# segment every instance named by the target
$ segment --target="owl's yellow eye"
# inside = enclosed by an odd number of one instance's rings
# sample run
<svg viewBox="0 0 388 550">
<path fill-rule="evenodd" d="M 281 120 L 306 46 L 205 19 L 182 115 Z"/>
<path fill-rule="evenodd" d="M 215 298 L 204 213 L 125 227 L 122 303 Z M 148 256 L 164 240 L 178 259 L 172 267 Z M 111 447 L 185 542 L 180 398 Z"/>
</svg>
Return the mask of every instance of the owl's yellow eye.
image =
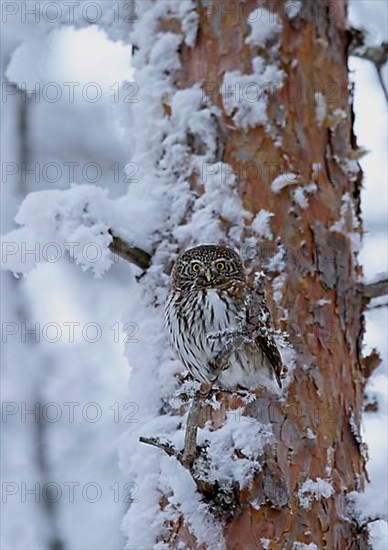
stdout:
<svg viewBox="0 0 388 550">
<path fill-rule="evenodd" d="M 201 269 L 201 265 L 199 263 L 196 263 L 192 264 L 192 270 L 194 273 L 198 273 Z"/>
<path fill-rule="evenodd" d="M 216 268 L 217 270 L 222 272 L 225 268 L 225 263 L 221 261 L 220 261 L 216 263 Z"/>
</svg>

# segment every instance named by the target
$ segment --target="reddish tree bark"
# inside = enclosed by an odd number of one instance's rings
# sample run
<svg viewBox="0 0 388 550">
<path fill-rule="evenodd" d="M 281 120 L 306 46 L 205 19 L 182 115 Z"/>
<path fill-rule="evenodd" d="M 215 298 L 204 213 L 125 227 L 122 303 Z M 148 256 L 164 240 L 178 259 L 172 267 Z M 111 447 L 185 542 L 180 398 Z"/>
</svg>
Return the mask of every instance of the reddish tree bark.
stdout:
<svg viewBox="0 0 388 550">
<path fill-rule="evenodd" d="M 287 17 L 285 3 L 223 2 L 208 7 L 199 1 L 200 27 L 195 48 L 183 47 L 181 55 L 184 70 L 178 84 L 182 89 L 199 82 L 210 99 L 221 111 L 219 160 L 229 164 L 239 177 L 239 188 L 245 207 L 255 214 L 262 208 L 274 213 L 272 227 L 287 252 L 286 276 L 281 307 L 272 300 L 272 281 L 277 272 L 268 273 L 267 296 L 276 325 L 290 333 L 297 364 L 284 401 L 260 395 L 257 402 L 247 407 L 250 415 L 271 420 L 277 444 L 266 449 L 260 472 L 251 487 L 238 495 L 238 511 L 226 520 L 224 532 L 227 549 L 264 549 L 263 538 L 269 539 L 269 549 L 291 549 L 296 541 L 307 544 L 314 541 L 318 548 L 343 549 L 368 548 L 367 531 L 346 515 L 347 493 L 363 490 L 365 479 L 365 451 L 359 433 L 366 373 L 361 352 L 363 333 L 363 300 L 357 284 L 361 269 L 352 250 L 349 233 L 362 230 L 360 215 L 361 170 L 348 167 L 357 156 L 357 143 L 352 129 L 353 117 L 347 63 L 346 0 L 306 0 L 298 16 Z M 285 73 L 283 88 L 272 89 L 268 111 L 271 129 L 259 126 L 246 130 L 239 129 L 225 112 L 220 91 L 225 71 L 237 70 L 249 75 L 255 50 L 245 43 L 249 30 L 247 16 L 257 5 L 264 6 L 283 21 L 277 62 Z M 269 186 L 276 176 L 288 172 L 297 173 L 302 183 L 315 182 L 318 188 L 309 198 L 309 207 L 304 209 L 294 202 L 290 185 L 275 194 Z M 301 506 L 298 492 L 305 479 L 332 479 L 333 496 L 312 501 L 310 510 Z M 182 541 L 190 548 L 199 548 L 183 518 L 169 540 L 172 548 Z M 316 120 L 315 95 L 318 91 L 324 97 L 326 113 L 321 125 Z M 240 400 L 223 395 L 225 408 L 241 405 Z M 261 268 L 263 257 L 257 249 L 253 267 Z M 259 54 L 271 62 L 271 50 L 260 49 Z M 359 227 L 353 228 L 351 207 L 358 217 Z M 222 415 L 213 413 L 214 424 L 222 423 Z M 344 226 L 330 229 L 343 215 Z M 343 197 L 347 192 L 351 203 L 344 208 Z M 245 169 L 250 163 L 258 169 L 256 174 Z M 317 171 L 312 168 L 317 162 L 322 167 Z M 260 504 L 253 508 L 252 501 Z"/>
</svg>

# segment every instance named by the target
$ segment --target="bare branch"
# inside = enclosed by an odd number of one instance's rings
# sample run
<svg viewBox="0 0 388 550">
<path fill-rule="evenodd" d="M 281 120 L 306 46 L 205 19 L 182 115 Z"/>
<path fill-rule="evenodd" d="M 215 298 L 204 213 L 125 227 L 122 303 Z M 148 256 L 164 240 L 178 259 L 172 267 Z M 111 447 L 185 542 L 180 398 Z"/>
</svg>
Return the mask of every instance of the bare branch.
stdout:
<svg viewBox="0 0 388 550">
<path fill-rule="evenodd" d="M 381 68 L 388 60 L 388 43 L 383 42 L 381 45 L 374 47 L 368 47 L 363 45 L 355 48 L 350 51 L 351 55 L 361 58 L 365 59 L 371 62 L 377 67 Z"/>
<path fill-rule="evenodd" d="M 388 307 L 388 302 L 384 302 L 384 303 L 374 305 L 366 307 L 367 311 L 369 311 L 377 309 L 381 309 L 385 307 Z"/>
<path fill-rule="evenodd" d="M 141 442 L 158 448 L 162 450 L 167 454 L 176 458 L 178 458 L 179 454 L 175 449 L 171 443 L 166 442 L 164 443 L 154 437 L 149 438 L 145 437 L 140 437 L 139 440 Z"/>
<path fill-rule="evenodd" d="M 371 299 L 383 296 L 388 295 L 388 277 L 380 280 L 372 283 L 366 284 L 361 284 L 361 291 L 366 299 Z"/>
<path fill-rule="evenodd" d="M 109 246 L 110 250 L 118 255 L 127 261 L 136 265 L 142 269 L 145 270 L 149 268 L 151 263 L 151 258 L 150 254 L 139 248 L 126 242 L 122 239 L 111 232 L 113 231 L 109 231 L 113 239 Z"/>
</svg>

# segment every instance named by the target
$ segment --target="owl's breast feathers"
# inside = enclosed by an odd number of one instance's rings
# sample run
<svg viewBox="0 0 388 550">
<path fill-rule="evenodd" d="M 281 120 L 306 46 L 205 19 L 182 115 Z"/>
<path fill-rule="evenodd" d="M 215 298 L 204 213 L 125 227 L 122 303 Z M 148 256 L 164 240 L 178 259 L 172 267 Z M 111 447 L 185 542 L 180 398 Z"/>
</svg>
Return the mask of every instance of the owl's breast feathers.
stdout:
<svg viewBox="0 0 388 550">
<path fill-rule="evenodd" d="M 240 318 L 238 309 L 243 307 L 244 299 L 236 300 L 223 290 L 217 289 L 192 289 L 191 291 L 185 292 L 174 290 L 170 292 L 166 305 L 166 322 L 172 343 L 180 359 L 185 367 L 197 380 L 209 384 L 211 379 L 212 369 L 211 363 L 224 346 L 225 338 L 224 333 L 228 330 L 232 330 L 236 328 Z"/>
<path fill-rule="evenodd" d="M 263 370 L 274 374 L 278 384 L 281 388 L 281 375 L 283 367 L 279 351 L 273 338 L 269 331 L 269 313 L 264 304 L 255 299 L 255 306 L 252 311 L 246 308 L 248 287 L 244 281 L 234 281 L 228 288 L 206 289 L 194 290 L 182 293 L 175 290 L 170 293 L 166 307 L 166 320 L 172 342 L 183 364 L 195 378 L 202 382 L 209 383 L 212 368 L 211 363 L 222 349 L 231 333 L 238 328 L 241 323 L 245 319 L 249 328 L 259 329 L 254 341 L 244 345 L 244 349 L 238 350 L 231 356 L 229 368 L 222 372 L 219 378 L 220 385 L 228 388 L 239 387 L 253 388 L 263 384 Z"/>
</svg>

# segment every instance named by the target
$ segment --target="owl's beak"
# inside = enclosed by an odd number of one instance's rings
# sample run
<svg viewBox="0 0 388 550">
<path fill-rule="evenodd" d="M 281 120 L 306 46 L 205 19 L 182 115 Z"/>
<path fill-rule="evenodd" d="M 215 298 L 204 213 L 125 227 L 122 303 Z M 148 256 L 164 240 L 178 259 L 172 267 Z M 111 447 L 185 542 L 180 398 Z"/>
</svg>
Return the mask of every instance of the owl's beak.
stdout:
<svg viewBox="0 0 388 550">
<path fill-rule="evenodd" d="M 206 268 L 205 273 L 204 272 L 205 276 L 205 277 L 208 282 L 210 282 L 212 278 L 212 274 L 210 269 L 208 268 Z"/>
</svg>

